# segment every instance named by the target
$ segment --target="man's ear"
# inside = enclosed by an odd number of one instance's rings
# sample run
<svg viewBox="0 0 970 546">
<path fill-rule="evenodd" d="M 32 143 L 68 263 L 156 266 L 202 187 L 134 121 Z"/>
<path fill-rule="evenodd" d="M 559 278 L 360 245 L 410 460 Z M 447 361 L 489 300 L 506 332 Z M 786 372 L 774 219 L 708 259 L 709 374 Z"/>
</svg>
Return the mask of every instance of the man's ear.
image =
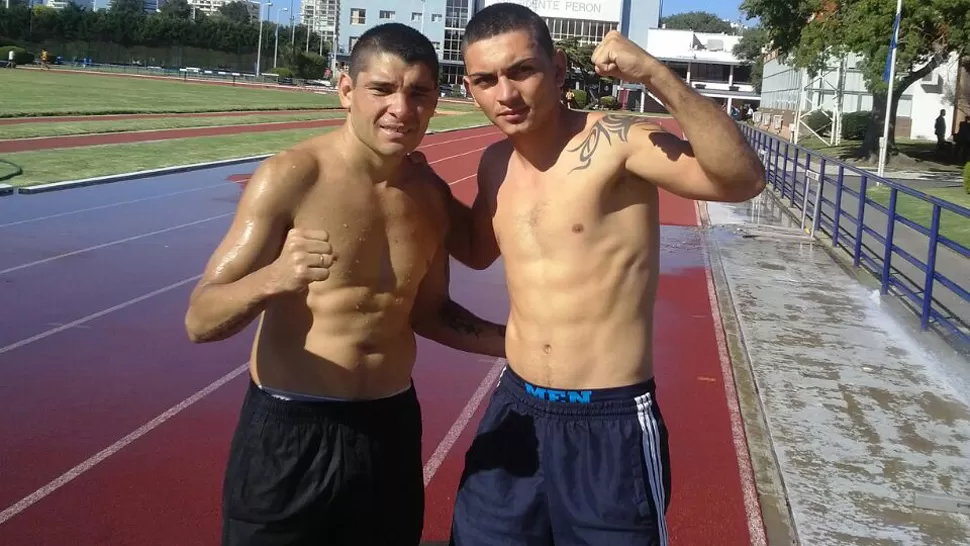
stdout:
<svg viewBox="0 0 970 546">
<path fill-rule="evenodd" d="M 553 62 L 555 71 L 555 79 L 557 87 L 561 88 L 565 85 L 566 79 L 566 75 L 568 64 L 565 53 L 561 49 L 557 49 L 553 58 Z"/>
<path fill-rule="evenodd" d="M 354 84 L 351 78 L 347 72 L 341 72 L 338 81 L 337 88 L 341 104 L 343 108 L 350 108 Z"/>
</svg>

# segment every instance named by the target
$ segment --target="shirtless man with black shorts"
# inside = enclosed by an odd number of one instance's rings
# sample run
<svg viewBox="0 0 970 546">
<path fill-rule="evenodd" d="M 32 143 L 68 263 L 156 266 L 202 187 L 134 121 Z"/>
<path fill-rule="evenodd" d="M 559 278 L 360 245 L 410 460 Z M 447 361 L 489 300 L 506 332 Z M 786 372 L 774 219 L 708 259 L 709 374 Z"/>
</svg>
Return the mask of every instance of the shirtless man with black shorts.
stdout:
<svg viewBox="0 0 970 546">
<path fill-rule="evenodd" d="M 416 354 L 415 333 L 456 349 L 498 357 L 504 357 L 504 327 L 481 320 L 449 299 L 448 255 L 443 244 L 449 228 L 447 187 L 415 149 L 421 141 L 437 104 L 438 58 L 430 41 L 407 25 L 386 24 L 363 33 L 352 51 L 349 74 L 342 74 L 337 88 L 348 118 L 340 129 L 307 141 L 262 162 L 247 185 L 228 233 L 216 250 L 191 298 L 185 324 L 191 340 L 203 342 L 225 339 L 261 317 L 251 355 L 251 380 L 230 450 L 223 491 L 223 545 L 418 545 L 422 533 L 424 498 L 420 409 L 411 377 Z"/>
<path fill-rule="evenodd" d="M 480 270 L 502 255 L 511 303 L 507 337 L 508 362 L 465 459 L 466 468 L 457 495 L 451 540 L 457 546 L 582 544 L 647 546 L 668 544 L 665 514 L 670 498 L 667 431 L 657 402 L 652 358 L 654 306 L 659 270 L 659 188 L 690 199 L 737 202 L 756 197 L 765 187 L 763 167 L 732 120 L 711 101 L 695 93 L 673 72 L 617 32 L 607 34 L 591 58 L 598 74 L 643 84 L 662 100 L 679 123 L 690 144 L 640 117 L 570 110 L 559 100 L 566 73 L 566 57 L 555 50 L 546 25 L 535 13 L 517 4 L 495 4 L 475 14 L 464 32 L 465 86 L 493 123 L 508 137 L 485 150 L 478 172 L 478 196 L 463 222 L 475 235 L 462 240 L 463 229 L 455 230 L 448 244 L 454 257 Z"/>
</svg>

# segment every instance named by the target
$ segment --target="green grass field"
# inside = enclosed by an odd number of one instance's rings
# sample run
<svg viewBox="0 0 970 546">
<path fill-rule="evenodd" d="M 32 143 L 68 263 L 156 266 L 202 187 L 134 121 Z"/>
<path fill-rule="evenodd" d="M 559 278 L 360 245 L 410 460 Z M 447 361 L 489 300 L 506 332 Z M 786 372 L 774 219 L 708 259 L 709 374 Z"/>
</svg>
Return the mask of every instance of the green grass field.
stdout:
<svg viewBox="0 0 970 546">
<path fill-rule="evenodd" d="M 25 152 L 8 154 L 1 158 L 20 167 L 24 173 L 4 182 L 17 186 L 25 186 L 172 166 L 274 153 L 303 140 L 335 129 L 328 127 L 319 129 L 309 129 L 259 133 L 249 133 L 138 143 Z M 440 130 L 484 125 L 489 122 L 482 113 L 465 114 L 435 117 L 430 124 L 430 130 Z M 10 171 L 10 166 L 0 164 L 0 177 Z"/>
<path fill-rule="evenodd" d="M 80 135 L 106 133 L 207 127 L 278 123 L 296 121 L 331 119 L 343 118 L 345 114 L 340 111 L 325 111 L 321 112 L 285 114 L 257 114 L 241 116 L 211 116 L 121 120 L 104 120 L 69 122 L 26 123 L 0 126 L 0 139 L 13 139 Z"/>
<path fill-rule="evenodd" d="M 933 204 L 903 193 L 897 192 L 896 213 L 928 229 L 931 227 Z M 970 221 L 955 213 L 943 209 L 940 218 L 940 231 L 943 235 L 970 249 Z M 927 194 L 966 208 L 970 208 L 970 195 L 962 188 L 955 187 L 951 188 L 933 188 L 922 191 Z M 874 201 L 886 207 L 889 205 L 891 189 L 885 186 L 867 189 L 867 196 Z"/>
<path fill-rule="evenodd" d="M 309 109 L 340 107 L 337 95 L 319 94 L 307 91 L 293 91 L 227 86 L 157 79 L 82 74 L 54 71 L 17 69 L 3 71 L 1 79 L 4 99 L 0 103 L 0 117 L 59 115 L 232 111 L 245 110 Z"/>
</svg>

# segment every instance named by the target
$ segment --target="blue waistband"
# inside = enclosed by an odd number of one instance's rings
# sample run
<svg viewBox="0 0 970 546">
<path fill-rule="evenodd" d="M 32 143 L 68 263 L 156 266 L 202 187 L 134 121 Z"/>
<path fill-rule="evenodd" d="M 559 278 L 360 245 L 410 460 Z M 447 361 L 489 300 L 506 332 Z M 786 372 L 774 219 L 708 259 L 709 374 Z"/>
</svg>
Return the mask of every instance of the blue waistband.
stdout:
<svg viewBox="0 0 970 546">
<path fill-rule="evenodd" d="M 505 366 L 499 383 L 500 387 L 520 401 L 534 408 L 561 413 L 588 414 L 614 411 L 620 413 L 637 411 L 645 405 L 653 405 L 656 386 L 654 377 L 636 384 L 596 389 L 569 389 L 541 386 L 527 381 L 512 370 L 510 366 Z"/>
</svg>

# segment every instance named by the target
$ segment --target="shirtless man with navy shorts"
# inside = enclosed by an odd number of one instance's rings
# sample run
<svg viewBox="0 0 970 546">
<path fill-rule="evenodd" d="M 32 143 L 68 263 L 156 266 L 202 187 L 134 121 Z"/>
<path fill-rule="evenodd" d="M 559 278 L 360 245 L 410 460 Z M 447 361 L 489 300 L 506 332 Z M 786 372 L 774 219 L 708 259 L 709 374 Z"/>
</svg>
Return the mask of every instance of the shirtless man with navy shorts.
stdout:
<svg viewBox="0 0 970 546">
<path fill-rule="evenodd" d="M 416 355 L 415 334 L 464 351 L 504 358 L 504 326 L 481 320 L 449 299 L 449 258 L 443 242 L 450 228 L 448 188 L 416 150 L 437 106 L 439 69 L 436 52 L 428 39 L 407 25 L 385 24 L 362 33 L 352 52 L 349 73 L 341 74 L 337 91 L 348 114 L 344 126 L 273 156 L 259 166 L 244 191 L 234 219 L 192 295 L 185 323 L 191 340 L 207 343 L 233 336 L 259 316 L 259 325 L 251 354 L 250 381 L 230 450 L 223 491 L 223 545 L 292 545 L 417 546 L 422 535 L 424 499 L 420 409 L 411 377 Z"/>
<path fill-rule="evenodd" d="M 666 513 L 671 493 L 667 430 L 657 402 L 652 356 L 653 312 L 659 272 L 659 189 L 696 200 L 739 202 L 756 197 L 765 187 L 763 167 L 734 122 L 715 104 L 691 90 L 676 74 L 617 32 L 607 34 L 591 56 L 598 74 L 644 85 L 666 105 L 690 141 L 682 140 L 643 118 L 619 114 L 570 110 L 559 100 L 567 69 L 564 54 L 555 50 L 545 22 L 527 7 L 503 2 L 478 11 L 465 28 L 463 48 L 467 90 L 507 138 L 486 149 L 479 165 L 477 199 L 447 243 L 454 257 L 480 270 L 502 255 L 511 305 L 506 339 L 508 364 L 493 394 L 466 459 L 456 501 L 451 541 L 458 546 L 539 545 L 667 545 Z"/>
</svg>

